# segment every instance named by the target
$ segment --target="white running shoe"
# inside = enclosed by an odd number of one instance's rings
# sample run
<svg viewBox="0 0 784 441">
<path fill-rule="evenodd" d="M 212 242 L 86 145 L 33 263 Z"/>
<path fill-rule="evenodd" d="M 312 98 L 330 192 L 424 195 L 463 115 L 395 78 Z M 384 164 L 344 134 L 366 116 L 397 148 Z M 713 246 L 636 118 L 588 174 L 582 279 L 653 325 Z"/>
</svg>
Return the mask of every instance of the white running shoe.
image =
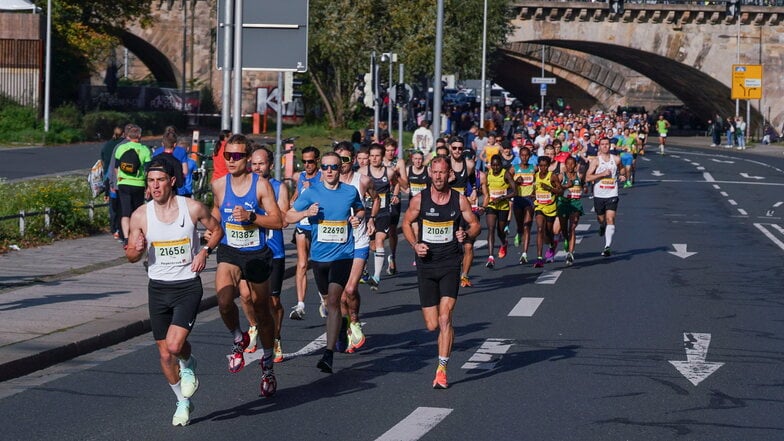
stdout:
<svg viewBox="0 0 784 441">
<path fill-rule="evenodd" d="M 258 331 L 256 326 L 249 326 L 248 333 L 250 341 L 249 345 L 244 351 L 247 353 L 252 353 L 256 351 L 257 347 L 257 343 Z"/>
<path fill-rule="evenodd" d="M 292 309 L 291 313 L 290 314 L 290 319 L 297 320 L 303 320 L 305 313 L 304 308 L 298 307 L 300 306 L 295 305 Z"/>
<path fill-rule="evenodd" d="M 173 416 L 172 421 L 172 426 L 185 426 L 189 424 L 190 420 L 190 413 L 193 409 L 193 405 L 191 404 L 189 399 L 185 399 L 177 402 L 177 408 Z"/>
<path fill-rule="evenodd" d="M 191 355 L 189 367 L 180 369 L 180 384 L 182 393 L 185 398 L 189 398 L 193 396 L 199 387 L 199 382 L 195 375 L 196 363 L 196 358 Z"/>
</svg>

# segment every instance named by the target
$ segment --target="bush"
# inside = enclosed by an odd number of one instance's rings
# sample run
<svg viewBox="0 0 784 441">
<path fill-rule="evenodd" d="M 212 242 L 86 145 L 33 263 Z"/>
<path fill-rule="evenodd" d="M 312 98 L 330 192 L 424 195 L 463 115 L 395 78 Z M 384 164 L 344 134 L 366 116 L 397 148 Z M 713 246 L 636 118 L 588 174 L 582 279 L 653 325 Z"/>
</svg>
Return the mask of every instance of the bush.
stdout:
<svg viewBox="0 0 784 441">
<path fill-rule="evenodd" d="M 96 207 L 94 220 L 90 222 L 88 210 L 83 208 L 92 200 L 86 180 L 81 176 L 73 176 L 27 181 L 0 185 L 0 216 L 17 214 L 22 210 L 28 213 L 35 212 L 43 212 L 45 208 L 50 208 L 50 226 L 46 229 L 43 215 L 26 217 L 25 236 L 19 236 L 18 219 L 0 221 L 0 252 L 12 243 L 20 245 L 47 243 L 57 239 L 78 237 L 104 230 L 108 222 L 108 209 Z"/>
<path fill-rule="evenodd" d="M 99 111 L 86 114 L 82 120 L 82 130 L 88 138 L 107 139 L 111 137 L 116 126 L 123 127 L 131 120 L 128 114 L 116 111 Z"/>
</svg>

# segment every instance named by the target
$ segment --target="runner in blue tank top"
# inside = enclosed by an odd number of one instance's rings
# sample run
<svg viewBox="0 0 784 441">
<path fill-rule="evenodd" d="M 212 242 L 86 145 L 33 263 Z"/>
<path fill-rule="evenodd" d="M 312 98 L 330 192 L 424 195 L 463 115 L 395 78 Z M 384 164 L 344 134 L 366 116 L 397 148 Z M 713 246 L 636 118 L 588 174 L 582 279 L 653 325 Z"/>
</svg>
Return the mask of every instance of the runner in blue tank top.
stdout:
<svg viewBox="0 0 784 441">
<path fill-rule="evenodd" d="M 277 389 L 273 369 L 274 323 L 268 307 L 270 291 L 269 277 L 271 271 L 270 262 L 273 254 L 267 244 L 266 229 L 280 229 L 283 225 L 282 215 L 275 199 L 273 190 L 268 181 L 248 172 L 247 165 L 251 146 L 245 136 L 236 133 L 227 142 L 223 154 L 229 174 L 213 182 L 212 189 L 214 195 L 213 216 L 220 220 L 225 233 L 218 250 L 216 275 L 215 279 L 219 310 L 224 323 L 234 337 L 234 345 L 229 361 L 229 372 L 238 373 L 245 365 L 244 350 L 249 346 L 250 340 L 248 333 L 241 330 L 239 320 L 239 311 L 234 301 L 242 279 L 246 280 L 253 293 L 256 320 L 260 325 L 260 334 L 263 353 L 261 361 L 262 370 L 261 391 L 262 396 L 272 396 Z"/>
</svg>

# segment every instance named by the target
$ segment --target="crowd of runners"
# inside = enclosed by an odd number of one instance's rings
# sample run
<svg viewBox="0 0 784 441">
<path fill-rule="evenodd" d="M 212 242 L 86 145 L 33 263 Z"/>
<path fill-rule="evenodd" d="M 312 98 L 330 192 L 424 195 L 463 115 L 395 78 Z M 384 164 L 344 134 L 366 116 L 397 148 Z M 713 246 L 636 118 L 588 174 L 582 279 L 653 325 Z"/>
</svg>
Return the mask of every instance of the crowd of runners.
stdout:
<svg viewBox="0 0 784 441">
<path fill-rule="evenodd" d="M 128 214 L 126 254 L 131 262 L 146 258 L 149 277 L 150 317 L 163 372 L 178 400 L 173 425 L 186 425 L 190 420 L 191 398 L 197 390 L 196 363 L 188 339 L 203 292 L 199 276 L 211 254 L 216 254 L 217 266 L 215 281 L 220 315 L 233 341 L 227 369 L 234 374 L 245 368 L 245 354 L 260 349 L 260 394 L 269 397 L 277 392 L 274 364 L 285 360 L 280 333 L 285 315 L 281 299 L 286 238 L 292 240 L 297 250 L 295 282 L 297 301 L 288 314 L 290 319 L 304 320 L 308 269 L 312 270 L 320 300 L 319 314 L 325 319 L 327 341 L 316 367 L 327 374 L 333 372 L 335 352 L 354 353 L 367 342 L 360 323 L 360 283 L 375 291 L 398 271 L 397 253 L 399 231 L 414 251 L 420 301 L 426 328 L 438 332 L 438 361 L 432 388 L 447 389 L 447 368 L 453 342 L 452 315 L 460 288 L 470 288 L 475 246 L 484 217 L 489 252 L 485 267 L 492 270 L 497 260 L 513 253 L 519 264 L 541 268 L 554 260 L 559 244 L 563 245 L 566 266 L 575 263 L 575 232 L 587 198 L 591 198 L 605 244 L 597 253 L 610 257 L 621 187 L 633 187 L 637 155 L 644 154 L 650 131 L 658 137 L 658 153 L 663 154 L 669 123 L 661 116 L 651 129 L 645 115 L 523 111 L 504 114 L 501 125 L 487 119 L 461 133 L 420 143 L 415 134 L 414 148 L 407 150 L 406 160 L 398 160 L 397 141 L 390 138 L 364 142 L 340 142 L 329 152 L 306 146 L 301 152 L 303 170 L 295 176 L 291 188 L 270 175 L 274 152 L 240 134 L 224 134 L 216 152 L 216 170 L 212 184 L 214 203 L 211 210 L 202 203 L 177 194 L 184 168 L 174 155 L 158 154 L 146 162 L 144 180 L 149 201 Z M 284 238 L 283 228 L 294 225 L 293 237 Z M 201 239 L 196 232 L 198 222 L 207 230 Z M 240 309 L 248 325 L 243 331 Z"/>
</svg>

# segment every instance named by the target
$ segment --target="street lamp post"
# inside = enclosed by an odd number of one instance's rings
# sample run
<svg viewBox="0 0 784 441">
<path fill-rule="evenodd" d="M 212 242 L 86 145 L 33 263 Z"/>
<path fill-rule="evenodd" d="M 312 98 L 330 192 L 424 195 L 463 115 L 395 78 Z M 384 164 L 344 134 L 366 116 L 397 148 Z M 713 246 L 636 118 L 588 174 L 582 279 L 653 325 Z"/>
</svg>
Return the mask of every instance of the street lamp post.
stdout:
<svg viewBox="0 0 784 441">
<path fill-rule="evenodd" d="M 391 136 L 392 132 L 392 122 L 393 108 L 391 95 L 393 76 L 393 63 L 397 62 L 398 55 L 395 53 L 388 52 L 386 53 L 382 53 L 381 62 L 388 62 L 389 66 L 388 67 L 388 88 L 387 86 L 388 112 L 388 130 Z"/>
<path fill-rule="evenodd" d="M 44 116 L 44 128 L 45 132 L 49 132 L 50 106 L 51 74 L 51 43 L 52 21 L 52 0 L 48 0 L 47 5 L 47 33 L 46 37 L 45 80 Z"/>
<path fill-rule="evenodd" d="M 434 139 L 440 137 L 441 123 L 441 99 L 442 95 L 441 86 L 442 60 L 443 38 L 443 18 L 444 0 L 437 0 L 437 7 L 436 39 L 435 56 L 434 77 L 433 90 L 433 122 L 432 127 Z"/>
<path fill-rule="evenodd" d="M 482 86 L 481 94 L 480 113 L 479 117 L 481 122 L 481 127 L 484 127 L 484 120 L 486 93 L 486 46 L 487 24 L 487 0 L 484 0 L 483 11 L 483 23 L 482 46 L 481 78 L 481 88 Z"/>
</svg>

